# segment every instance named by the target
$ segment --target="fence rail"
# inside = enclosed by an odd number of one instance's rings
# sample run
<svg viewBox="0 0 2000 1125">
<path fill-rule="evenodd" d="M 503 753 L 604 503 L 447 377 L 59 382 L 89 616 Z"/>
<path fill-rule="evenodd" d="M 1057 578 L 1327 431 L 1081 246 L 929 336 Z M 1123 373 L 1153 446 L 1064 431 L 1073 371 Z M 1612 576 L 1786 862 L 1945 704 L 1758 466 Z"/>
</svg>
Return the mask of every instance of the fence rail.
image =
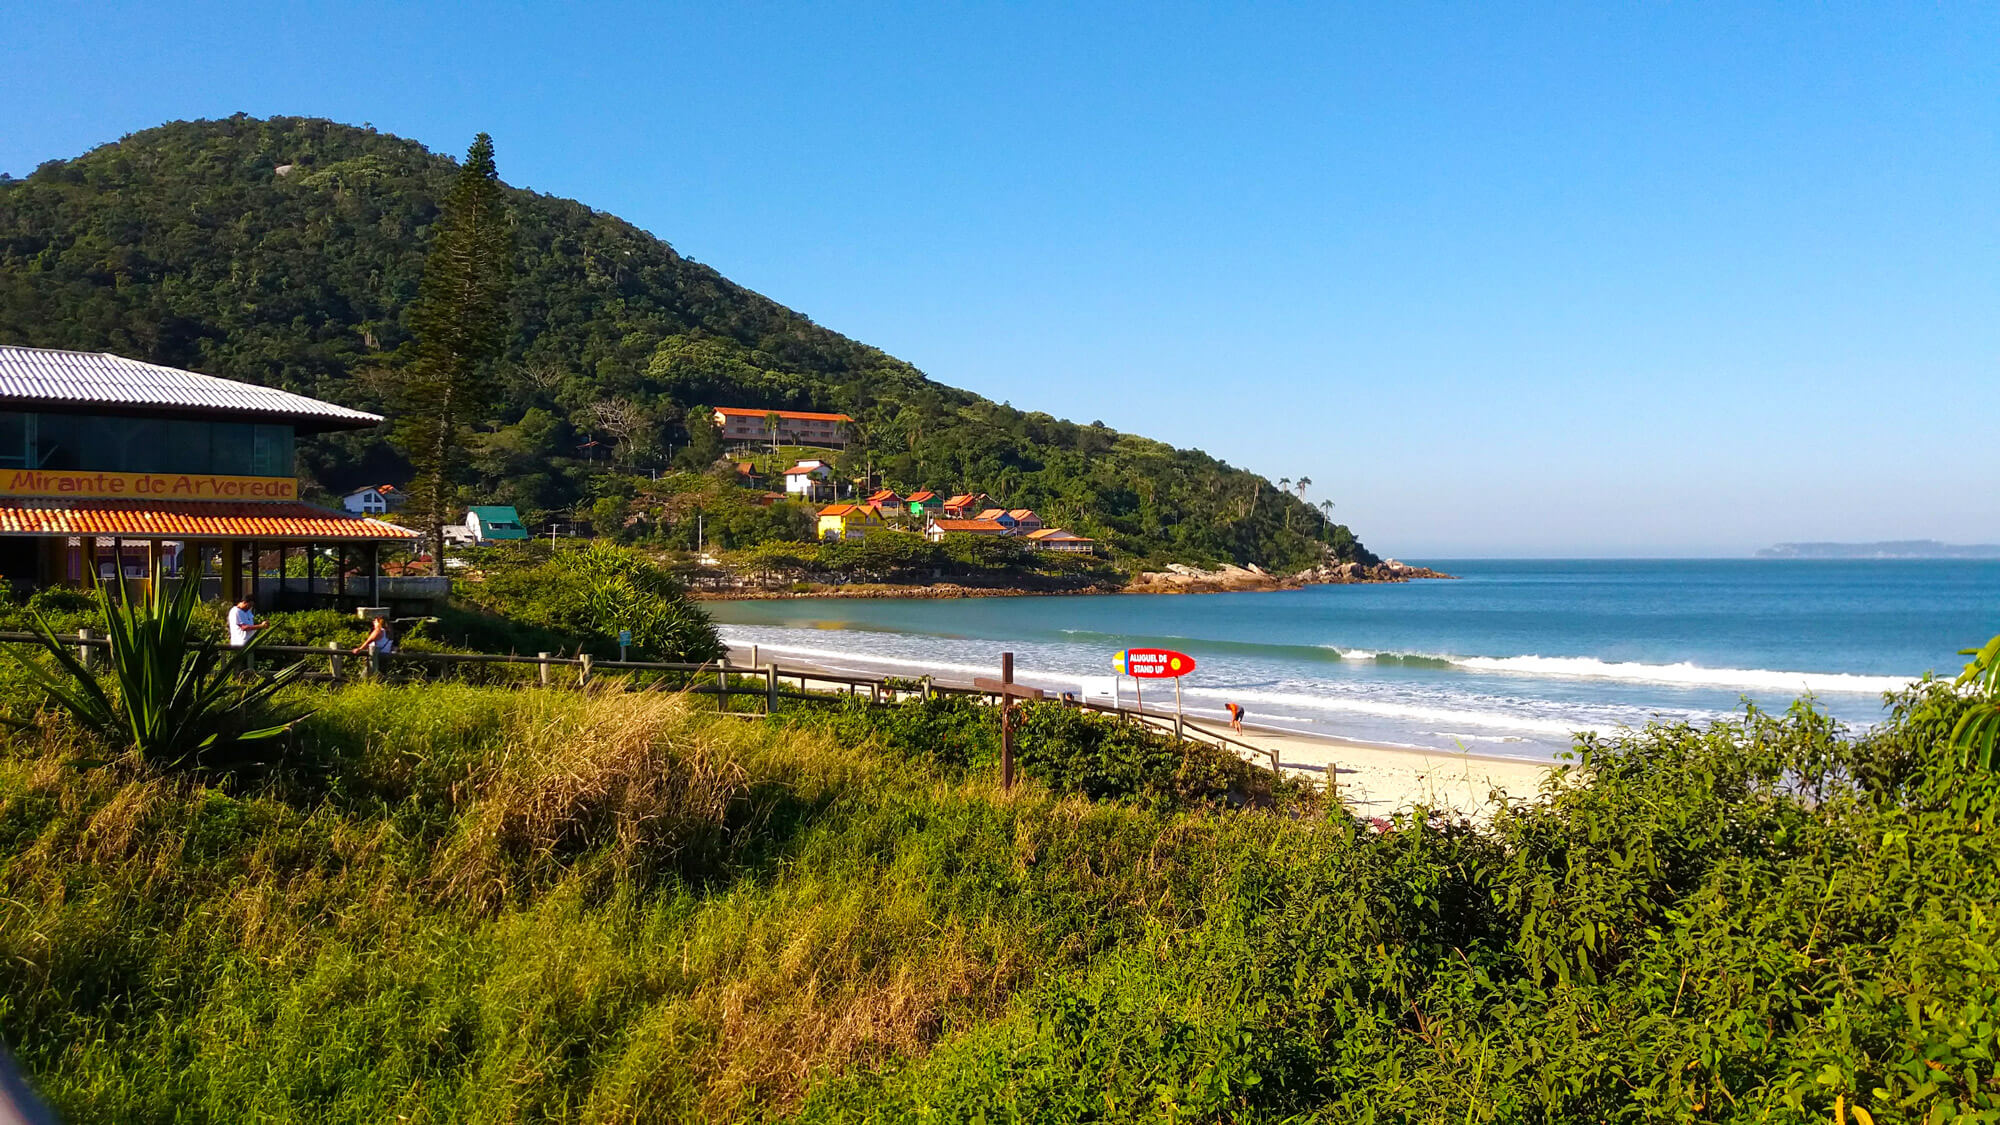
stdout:
<svg viewBox="0 0 2000 1125">
<path fill-rule="evenodd" d="M 461 653 L 405 650 L 359 655 L 335 641 L 322 646 L 255 644 L 252 656 L 281 656 L 327 662 L 324 671 L 309 669 L 308 678 L 337 683 L 388 676 L 396 665 L 494 665 L 535 667 L 538 686 L 556 686 L 555 669 L 566 669 L 560 680 L 583 688 L 602 681 L 598 675 L 605 672 L 658 673 L 663 677 L 638 690 L 669 690 L 664 673 L 681 673 L 684 679 L 670 688 L 677 693 L 716 696 L 724 712 L 733 697 L 761 700 L 763 710 L 736 714 L 772 714 L 781 700 L 826 702 L 830 697 L 860 698 L 865 687 L 870 705 L 889 705 L 910 697 L 929 698 L 948 695 L 980 697 L 998 706 L 1000 695 L 968 684 L 940 683 L 928 675 L 914 681 L 904 678 L 855 676 L 806 668 L 784 668 L 775 663 L 673 662 L 597 659 L 588 655 Z M 1191 742 L 1206 743 L 1239 755 L 1266 758 L 1274 772 L 1283 768 L 1280 753 L 1205 727 L 1179 713 L 1168 714 L 1088 701 L 1063 694 L 1063 705 L 1110 716 Z M 109 639 L 82 628 L 75 637 L 58 637 L 63 646 L 75 645 L 81 662 L 93 665 L 96 651 L 110 648 Z M 0 630 L 0 643 L 44 643 L 39 633 Z M 812 684 L 833 685 L 846 691 L 813 690 Z M 794 691 L 784 681 L 798 681 Z"/>
</svg>

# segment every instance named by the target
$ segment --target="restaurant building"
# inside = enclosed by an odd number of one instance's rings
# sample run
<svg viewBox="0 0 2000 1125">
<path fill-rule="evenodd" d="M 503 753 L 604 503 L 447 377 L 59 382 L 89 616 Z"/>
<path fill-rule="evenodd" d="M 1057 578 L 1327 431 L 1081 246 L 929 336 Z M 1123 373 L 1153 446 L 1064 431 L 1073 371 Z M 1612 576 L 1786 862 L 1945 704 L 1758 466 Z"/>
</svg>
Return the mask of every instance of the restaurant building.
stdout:
<svg viewBox="0 0 2000 1125">
<path fill-rule="evenodd" d="M 373 428 L 382 417 L 291 393 L 101 353 L 57 351 L 0 345 L 0 577 L 17 590 L 125 579 L 135 586 L 200 576 L 207 594 L 233 601 L 248 593 L 263 608 L 381 603 L 381 549 L 413 543 L 417 533 L 369 516 L 301 503 L 294 462 L 297 438 L 317 433 Z"/>
</svg>

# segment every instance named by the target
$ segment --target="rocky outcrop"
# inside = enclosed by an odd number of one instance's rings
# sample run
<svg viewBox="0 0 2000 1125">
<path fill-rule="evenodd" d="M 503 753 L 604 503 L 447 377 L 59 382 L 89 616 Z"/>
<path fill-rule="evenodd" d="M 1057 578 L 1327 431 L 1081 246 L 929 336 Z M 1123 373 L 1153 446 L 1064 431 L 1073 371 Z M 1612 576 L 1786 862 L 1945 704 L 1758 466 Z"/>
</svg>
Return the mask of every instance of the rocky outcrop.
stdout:
<svg viewBox="0 0 2000 1125">
<path fill-rule="evenodd" d="M 1374 582 L 1400 582 L 1415 579 L 1450 579 L 1454 576 L 1429 568 L 1411 566 L 1390 558 L 1371 567 L 1355 562 L 1338 563 L 1329 562 L 1293 576 L 1299 584 L 1336 584 Z"/>
<path fill-rule="evenodd" d="M 1274 575 L 1253 564 L 1248 566 L 1224 565 L 1211 571 L 1181 564 L 1170 564 L 1165 570 L 1139 573 L 1126 585 L 1125 591 L 1131 593 L 1197 593 L 1253 591 L 1297 588 L 1305 585 L 1392 582 L 1431 578 L 1446 579 L 1454 577 L 1428 568 L 1410 566 L 1393 559 L 1371 566 L 1350 562 L 1330 562 L 1292 575 Z"/>
</svg>

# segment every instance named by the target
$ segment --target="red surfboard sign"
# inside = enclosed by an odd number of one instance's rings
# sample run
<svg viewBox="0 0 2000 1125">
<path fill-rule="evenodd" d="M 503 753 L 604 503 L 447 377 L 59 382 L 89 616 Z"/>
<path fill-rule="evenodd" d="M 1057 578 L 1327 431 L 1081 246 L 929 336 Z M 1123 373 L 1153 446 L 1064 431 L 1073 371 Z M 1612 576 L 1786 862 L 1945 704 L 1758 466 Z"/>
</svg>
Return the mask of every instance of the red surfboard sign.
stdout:
<svg viewBox="0 0 2000 1125">
<path fill-rule="evenodd" d="M 1118 652 L 1114 658 L 1115 673 L 1140 678 L 1176 678 L 1187 674 L 1195 668 L 1195 661 L 1191 656 L 1171 650 L 1152 648 L 1137 648 Z"/>
</svg>

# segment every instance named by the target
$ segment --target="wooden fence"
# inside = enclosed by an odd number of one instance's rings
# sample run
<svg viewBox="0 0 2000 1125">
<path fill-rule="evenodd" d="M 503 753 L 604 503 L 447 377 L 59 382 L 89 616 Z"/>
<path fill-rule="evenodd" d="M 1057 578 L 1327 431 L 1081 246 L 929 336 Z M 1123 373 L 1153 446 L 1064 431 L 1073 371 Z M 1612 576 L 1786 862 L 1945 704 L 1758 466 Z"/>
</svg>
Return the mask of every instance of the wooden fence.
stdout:
<svg viewBox="0 0 2000 1125">
<path fill-rule="evenodd" d="M 589 688 L 619 673 L 626 689 L 716 696 L 722 713 L 773 715 L 783 700 L 824 702 L 836 696 L 865 697 L 870 705 L 889 705 L 906 699 L 953 695 L 978 697 L 997 707 L 1000 694 L 968 684 L 938 681 L 933 678 L 859 677 L 807 668 L 784 668 L 773 662 L 755 663 L 744 665 L 724 661 L 699 663 L 596 659 L 584 653 L 570 658 L 545 651 L 534 655 L 438 652 L 399 650 L 385 654 L 352 655 L 351 647 L 330 641 L 323 647 L 258 644 L 252 657 L 289 657 L 308 662 L 308 679 L 337 683 L 393 676 L 398 668 L 445 671 L 453 666 L 482 665 L 533 667 L 536 686 Z M 1282 768 L 1279 750 L 1255 745 L 1177 714 L 1165 714 L 1131 707 L 1090 702 L 1064 694 L 1061 704 L 1110 716 L 1119 721 L 1144 726 L 1183 741 L 1203 743 L 1240 755 L 1267 759 L 1274 772 Z M 79 630 L 74 642 L 79 660 L 89 665 L 110 642 L 87 628 Z M 42 643 L 36 633 L 0 631 L 0 643 Z M 753 710 L 733 711 L 733 701 L 745 700 Z M 1322 767 L 1292 766 L 1317 771 Z"/>
</svg>

